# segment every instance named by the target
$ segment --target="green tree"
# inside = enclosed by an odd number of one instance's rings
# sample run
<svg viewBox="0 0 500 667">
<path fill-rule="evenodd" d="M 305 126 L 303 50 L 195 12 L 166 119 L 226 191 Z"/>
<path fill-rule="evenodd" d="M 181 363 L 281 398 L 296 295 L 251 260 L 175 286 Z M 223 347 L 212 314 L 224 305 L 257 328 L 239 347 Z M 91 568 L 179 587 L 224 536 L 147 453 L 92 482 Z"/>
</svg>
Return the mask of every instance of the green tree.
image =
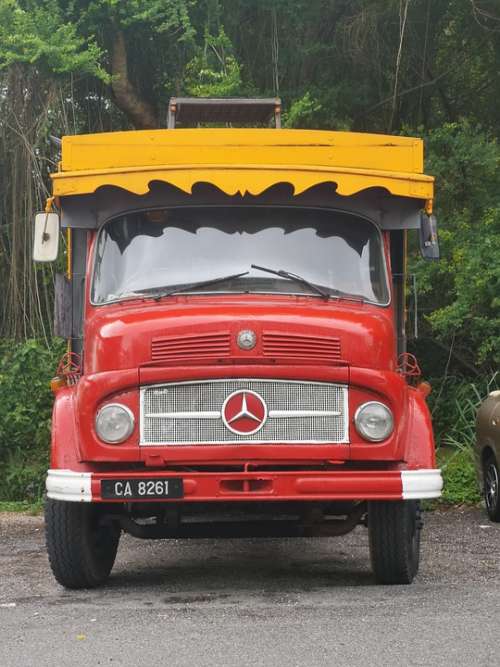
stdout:
<svg viewBox="0 0 500 667">
<path fill-rule="evenodd" d="M 491 373 L 500 365 L 500 264 L 498 257 L 500 234 L 500 192 L 497 185 L 500 181 L 500 148 L 490 134 L 465 122 L 444 125 L 430 132 L 427 138 L 427 170 L 437 177 L 437 212 L 441 227 L 440 236 L 442 260 L 434 265 L 419 260 L 416 265 L 423 312 L 427 313 L 425 334 L 429 339 L 435 337 L 450 348 L 461 365 L 462 372 L 476 368 L 478 372 Z"/>
</svg>

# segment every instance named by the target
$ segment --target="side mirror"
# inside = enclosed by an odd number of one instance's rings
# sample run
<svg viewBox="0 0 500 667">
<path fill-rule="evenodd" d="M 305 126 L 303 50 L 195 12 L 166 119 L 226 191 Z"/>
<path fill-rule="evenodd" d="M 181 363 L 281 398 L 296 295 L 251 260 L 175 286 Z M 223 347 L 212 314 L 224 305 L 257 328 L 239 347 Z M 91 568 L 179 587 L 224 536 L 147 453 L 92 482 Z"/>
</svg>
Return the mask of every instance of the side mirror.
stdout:
<svg viewBox="0 0 500 667">
<path fill-rule="evenodd" d="M 34 261 L 39 262 L 51 262 L 56 260 L 58 254 L 59 238 L 59 215 L 56 213 L 37 213 L 35 217 L 33 256 Z"/>
<path fill-rule="evenodd" d="M 420 240 L 420 248 L 422 257 L 426 260 L 433 261 L 439 260 L 440 256 L 437 229 L 437 219 L 433 214 L 429 215 L 422 210 L 420 220 L 420 228 L 419 232 Z"/>
</svg>

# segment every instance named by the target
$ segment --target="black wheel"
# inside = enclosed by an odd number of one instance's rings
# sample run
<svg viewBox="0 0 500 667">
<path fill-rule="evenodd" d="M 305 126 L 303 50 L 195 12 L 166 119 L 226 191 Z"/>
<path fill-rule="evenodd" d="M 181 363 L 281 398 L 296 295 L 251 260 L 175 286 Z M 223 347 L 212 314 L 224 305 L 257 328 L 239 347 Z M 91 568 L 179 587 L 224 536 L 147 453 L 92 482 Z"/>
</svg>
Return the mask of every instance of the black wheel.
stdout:
<svg viewBox="0 0 500 667">
<path fill-rule="evenodd" d="M 410 584 L 418 572 L 420 551 L 420 537 L 421 525 L 420 510 L 418 501 L 375 501 L 368 504 L 368 524 L 371 560 L 375 577 L 378 583 L 389 584 Z"/>
<path fill-rule="evenodd" d="M 113 524 L 103 526 L 99 521 L 102 512 L 100 506 L 83 503 L 58 501 L 47 499 L 45 506 L 45 520 L 46 542 L 51 569 L 55 577 L 60 584 L 70 589 L 93 588 L 103 583 L 108 577 L 114 564 L 120 536 L 120 528 Z"/>
<path fill-rule="evenodd" d="M 490 519 L 495 522 L 500 522 L 500 474 L 498 465 L 493 455 L 486 459 L 483 465 L 484 495 L 487 513 Z"/>
</svg>

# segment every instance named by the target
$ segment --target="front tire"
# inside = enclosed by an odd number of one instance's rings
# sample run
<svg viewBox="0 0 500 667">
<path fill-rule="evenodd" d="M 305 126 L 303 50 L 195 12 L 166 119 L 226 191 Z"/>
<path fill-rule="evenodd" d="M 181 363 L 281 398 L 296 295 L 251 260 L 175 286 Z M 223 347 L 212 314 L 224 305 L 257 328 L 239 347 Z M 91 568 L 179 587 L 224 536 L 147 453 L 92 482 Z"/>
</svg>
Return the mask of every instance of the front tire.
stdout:
<svg viewBox="0 0 500 667">
<path fill-rule="evenodd" d="M 373 501 L 368 504 L 368 524 L 371 560 L 375 577 L 378 583 L 387 584 L 410 584 L 418 572 L 420 552 L 420 537 L 421 527 L 419 501 Z"/>
<path fill-rule="evenodd" d="M 59 501 L 47 499 L 45 506 L 45 520 L 46 542 L 50 566 L 57 581 L 65 587 L 71 589 L 94 588 L 106 581 L 114 564 L 120 536 L 120 528 L 113 524 L 106 525 L 100 524 L 101 508 L 96 505 L 84 503 Z"/>
<path fill-rule="evenodd" d="M 498 465 L 494 456 L 490 455 L 485 461 L 483 465 L 484 495 L 485 503 L 487 512 L 490 519 L 495 522 L 500 522 L 500 474 Z"/>
</svg>

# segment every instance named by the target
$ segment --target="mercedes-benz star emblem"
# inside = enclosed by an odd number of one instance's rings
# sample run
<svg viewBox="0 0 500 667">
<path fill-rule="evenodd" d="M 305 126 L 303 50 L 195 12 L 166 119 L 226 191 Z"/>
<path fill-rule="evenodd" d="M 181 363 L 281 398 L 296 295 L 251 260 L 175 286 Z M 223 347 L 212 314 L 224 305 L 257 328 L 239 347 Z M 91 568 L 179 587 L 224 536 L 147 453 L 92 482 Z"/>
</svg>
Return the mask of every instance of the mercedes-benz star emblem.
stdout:
<svg viewBox="0 0 500 667">
<path fill-rule="evenodd" d="M 257 337 L 255 332 L 251 330 L 243 330 L 238 333 L 237 339 L 237 343 L 240 348 L 244 350 L 250 350 L 254 348 L 256 344 Z"/>
<path fill-rule="evenodd" d="M 238 435 L 251 435 L 259 431 L 263 426 L 267 418 L 267 407 L 261 396 L 255 392 L 248 390 L 238 390 L 229 395 L 226 399 L 223 405 L 221 414 L 224 425 L 232 432 Z"/>
</svg>

